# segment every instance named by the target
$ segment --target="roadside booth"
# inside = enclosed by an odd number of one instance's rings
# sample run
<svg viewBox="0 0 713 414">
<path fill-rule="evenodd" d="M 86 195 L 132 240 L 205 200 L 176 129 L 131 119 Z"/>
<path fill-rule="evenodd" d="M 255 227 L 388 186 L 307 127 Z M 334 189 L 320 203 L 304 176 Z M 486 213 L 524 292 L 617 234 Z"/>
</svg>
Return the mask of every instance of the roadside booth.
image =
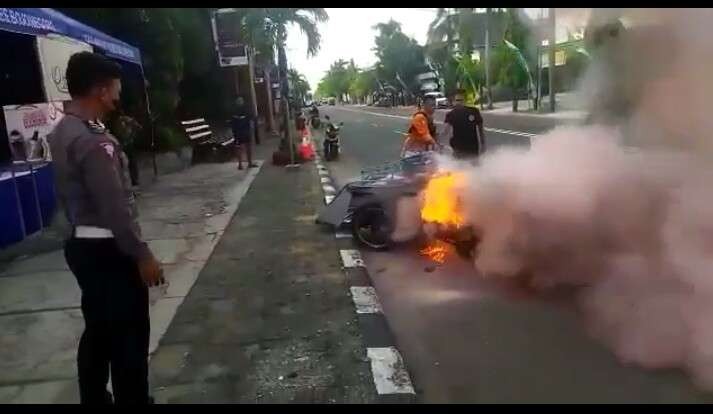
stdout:
<svg viewBox="0 0 713 414">
<path fill-rule="evenodd" d="M 149 108 L 140 53 L 139 49 L 49 8 L 0 8 L 0 45 L 7 55 L 0 62 L 0 187 L 0 249 L 20 241 L 50 225 L 57 206 L 52 168 L 52 158 L 46 136 L 63 116 L 64 102 L 70 99 L 65 76 L 68 59 L 73 54 L 85 50 L 101 53 L 121 64 L 128 79 L 123 82 L 140 86 L 145 109 Z"/>
</svg>

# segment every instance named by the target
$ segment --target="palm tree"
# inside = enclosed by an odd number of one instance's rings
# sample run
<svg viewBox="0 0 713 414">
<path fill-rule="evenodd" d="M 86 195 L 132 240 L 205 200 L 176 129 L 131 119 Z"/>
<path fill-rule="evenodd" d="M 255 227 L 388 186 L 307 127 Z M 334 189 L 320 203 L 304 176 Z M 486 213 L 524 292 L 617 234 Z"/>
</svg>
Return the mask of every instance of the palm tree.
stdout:
<svg viewBox="0 0 713 414">
<path fill-rule="evenodd" d="M 445 83 L 444 87 L 446 95 L 453 93 L 457 87 L 464 87 L 472 90 L 473 95 L 477 95 L 477 89 L 481 84 L 481 66 L 471 59 L 471 55 L 473 51 L 473 40 L 478 29 L 474 9 L 470 8 L 461 8 L 453 9 L 439 8 L 436 17 L 429 26 L 426 50 L 428 55 Z"/>
<path fill-rule="evenodd" d="M 307 95 L 310 89 L 310 86 L 304 75 L 300 73 L 294 69 L 288 69 L 288 82 L 291 88 L 294 92 L 294 95 L 297 101 L 303 101 Z"/>
<path fill-rule="evenodd" d="M 436 16 L 429 26 L 427 34 L 427 44 L 434 45 L 442 45 L 450 47 L 457 38 L 458 29 L 457 22 L 457 15 L 452 12 L 452 9 L 446 8 L 438 8 Z"/>
<path fill-rule="evenodd" d="M 277 48 L 279 74 L 280 78 L 285 128 L 285 141 L 290 141 L 289 130 L 289 106 L 286 99 L 289 94 L 289 88 L 287 76 L 287 65 L 285 49 L 285 45 L 287 38 L 287 27 L 292 24 L 296 24 L 305 35 L 307 39 L 307 56 L 314 56 L 319 50 L 321 38 L 317 25 L 321 22 L 325 22 L 329 16 L 323 8 L 250 8 L 244 9 L 245 17 L 244 22 L 250 39 L 261 44 L 266 49 Z"/>
<path fill-rule="evenodd" d="M 455 45 L 457 41 L 457 15 L 451 12 L 452 9 L 443 8 L 439 8 L 436 17 L 429 25 L 425 52 L 438 73 L 441 77 L 445 77 L 446 68 L 454 53 Z"/>
</svg>

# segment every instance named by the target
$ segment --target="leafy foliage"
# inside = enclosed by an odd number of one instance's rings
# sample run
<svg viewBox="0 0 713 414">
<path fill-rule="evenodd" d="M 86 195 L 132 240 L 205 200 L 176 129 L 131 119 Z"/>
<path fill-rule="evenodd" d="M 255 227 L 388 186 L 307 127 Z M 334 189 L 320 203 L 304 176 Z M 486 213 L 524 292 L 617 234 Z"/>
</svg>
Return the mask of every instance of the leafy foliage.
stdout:
<svg viewBox="0 0 713 414">
<path fill-rule="evenodd" d="M 288 80 L 290 84 L 290 88 L 292 92 L 295 99 L 300 102 L 304 102 L 305 99 L 310 89 L 310 86 L 304 75 L 300 73 L 294 69 L 288 69 Z"/>
<path fill-rule="evenodd" d="M 59 10 L 67 15 L 138 47 L 142 53 L 152 112 L 156 119 L 159 148 L 163 143 L 169 146 L 179 142 L 176 119 L 187 114 L 219 118 L 225 117 L 231 105 L 234 78 L 226 75 L 225 70 L 219 67 L 214 50 L 210 17 L 212 8 L 65 8 Z M 258 62 L 267 66 L 274 63 L 274 49 L 285 45 L 287 25 L 296 24 L 307 35 L 307 55 L 314 55 L 319 49 L 321 39 L 316 24 L 329 18 L 323 8 L 245 8 L 237 10 L 241 13 L 243 37 L 256 48 Z"/>
<path fill-rule="evenodd" d="M 386 80 L 395 85 L 405 85 L 407 92 L 414 94 L 419 92 L 419 86 L 416 76 L 426 71 L 424 48 L 417 43 L 414 39 L 409 37 L 402 32 L 400 23 L 391 20 L 386 23 L 380 23 L 372 27 L 379 32 L 375 38 L 375 45 L 373 49 L 377 57 L 376 72 L 379 78 Z"/>
</svg>

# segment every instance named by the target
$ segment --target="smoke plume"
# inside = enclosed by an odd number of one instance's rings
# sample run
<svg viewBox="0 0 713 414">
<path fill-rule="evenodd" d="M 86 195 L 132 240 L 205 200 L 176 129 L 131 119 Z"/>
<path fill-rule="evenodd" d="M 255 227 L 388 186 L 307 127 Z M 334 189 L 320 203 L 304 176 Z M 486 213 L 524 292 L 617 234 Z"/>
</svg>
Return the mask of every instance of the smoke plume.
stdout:
<svg viewBox="0 0 713 414">
<path fill-rule="evenodd" d="M 488 154 L 476 169 L 469 171 L 468 191 L 463 199 L 469 219 L 482 234 L 475 261 L 478 274 L 486 278 L 526 279 L 537 293 L 558 286 L 576 287 L 575 301 L 588 330 L 610 347 L 622 361 L 648 368 L 681 368 L 687 370 L 699 386 L 713 390 L 713 219 L 712 117 L 713 87 L 713 44 L 709 40 L 713 10 L 674 9 L 633 11 L 624 9 L 591 14 L 599 26 L 626 20 L 626 30 L 609 39 L 594 53 L 594 62 L 581 84 L 592 102 L 594 125 L 559 128 L 533 139 L 530 151 L 506 149 Z"/>
</svg>

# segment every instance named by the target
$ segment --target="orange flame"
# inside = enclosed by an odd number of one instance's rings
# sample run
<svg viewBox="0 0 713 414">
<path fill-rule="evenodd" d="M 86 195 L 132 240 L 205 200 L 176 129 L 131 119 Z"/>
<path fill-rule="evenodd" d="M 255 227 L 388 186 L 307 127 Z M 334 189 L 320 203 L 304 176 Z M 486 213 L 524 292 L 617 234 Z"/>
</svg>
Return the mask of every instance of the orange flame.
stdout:
<svg viewBox="0 0 713 414">
<path fill-rule="evenodd" d="M 464 223 L 464 218 L 460 211 L 458 197 L 459 189 L 464 182 L 464 178 L 463 174 L 451 173 L 437 176 L 430 179 L 424 191 L 423 205 L 421 211 L 421 217 L 424 222 L 432 222 L 442 224 L 459 226 Z"/>
<path fill-rule="evenodd" d="M 448 250 L 444 243 L 438 240 L 436 240 L 431 244 L 425 247 L 419 251 L 420 254 L 427 257 L 433 261 L 439 264 L 444 264 L 445 260 Z"/>
</svg>

